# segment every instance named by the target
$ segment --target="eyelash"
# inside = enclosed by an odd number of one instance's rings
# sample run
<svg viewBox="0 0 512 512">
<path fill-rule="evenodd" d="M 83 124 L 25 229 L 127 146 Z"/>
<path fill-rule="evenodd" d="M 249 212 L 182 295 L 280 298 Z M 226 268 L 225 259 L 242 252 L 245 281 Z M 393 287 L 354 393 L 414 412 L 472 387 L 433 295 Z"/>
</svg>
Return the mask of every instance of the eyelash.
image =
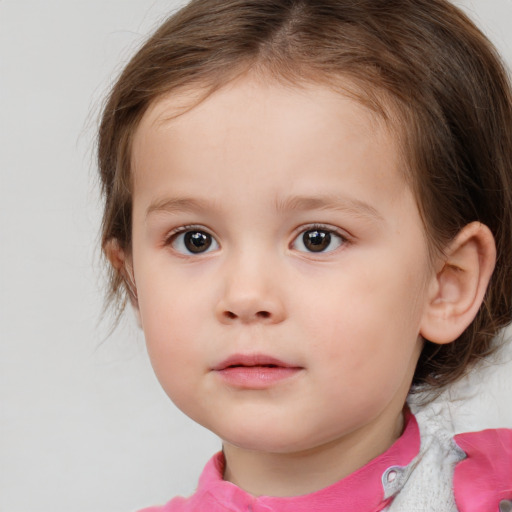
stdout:
<svg viewBox="0 0 512 512">
<path fill-rule="evenodd" d="M 324 224 L 314 224 L 307 226 L 302 226 L 296 233 L 289 247 L 293 249 L 298 244 L 302 244 L 305 250 L 295 249 L 306 254 L 323 254 L 333 252 L 341 246 L 349 243 L 348 237 L 340 232 L 340 230 Z M 178 253 L 186 256 L 190 256 L 206 254 L 219 248 L 219 244 L 215 237 L 209 233 L 209 230 L 199 225 L 185 225 L 174 230 L 164 239 L 164 246 L 171 246 Z M 203 241 L 208 244 L 204 250 L 197 244 L 198 251 L 195 252 L 187 247 L 183 247 L 178 249 L 175 245 L 179 239 L 180 235 L 186 236 L 188 234 L 204 234 L 208 239 L 196 237 L 196 240 L 199 244 Z M 306 233 L 315 231 L 324 234 L 320 238 L 319 250 L 309 250 L 306 246 L 304 237 Z M 332 242 L 333 235 L 337 241 L 337 245 L 332 249 L 327 250 L 321 245 L 326 241 L 328 247 Z M 187 241 L 182 239 L 181 244 L 185 245 Z M 213 245 L 213 249 L 209 249 Z"/>
<path fill-rule="evenodd" d="M 311 250 L 299 251 L 308 254 L 324 254 L 333 252 L 350 242 L 348 237 L 343 231 L 343 233 L 338 229 L 332 226 L 321 224 L 313 224 L 308 226 L 302 226 L 293 239 L 289 247 L 291 247 L 300 241 L 304 246 L 304 235 L 309 232 L 318 232 L 327 233 L 329 236 L 327 240 L 330 244 L 333 235 L 338 240 L 338 244 L 334 249 L 314 251 Z"/>
<path fill-rule="evenodd" d="M 164 246 L 171 246 L 177 252 L 183 255 L 187 256 L 191 256 L 204 254 L 212 251 L 208 250 L 211 244 L 214 243 L 217 249 L 219 245 L 215 237 L 209 233 L 209 230 L 199 225 L 186 225 L 178 228 L 174 230 L 166 237 L 164 242 Z M 190 233 L 191 234 L 197 233 L 201 233 L 208 236 L 210 240 L 208 246 L 205 251 L 199 251 L 195 252 L 186 250 L 178 250 L 173 246 L 177 241 L 181 234 L 185 236 Z M 182 244 L 186 243 L 183 239 Z"/>
</svg>

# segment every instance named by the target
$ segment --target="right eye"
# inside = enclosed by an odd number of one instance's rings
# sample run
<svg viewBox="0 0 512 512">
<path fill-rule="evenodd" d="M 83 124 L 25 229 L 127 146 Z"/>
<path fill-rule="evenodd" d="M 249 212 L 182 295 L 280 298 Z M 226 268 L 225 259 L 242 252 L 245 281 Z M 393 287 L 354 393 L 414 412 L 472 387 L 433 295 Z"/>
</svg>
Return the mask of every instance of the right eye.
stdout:
<svg viewBox="0 0 512 512">
<path fill-rule="evenodd" d="M 171 236 L 170 243 L 171 247 L 178 252 L 186 255 L 207 253 L 218 249 L 219 247 L 218 243 L 213 236 L 203 230 L 195 229 L 191 229 L 179 232 Z"/>
</svg>

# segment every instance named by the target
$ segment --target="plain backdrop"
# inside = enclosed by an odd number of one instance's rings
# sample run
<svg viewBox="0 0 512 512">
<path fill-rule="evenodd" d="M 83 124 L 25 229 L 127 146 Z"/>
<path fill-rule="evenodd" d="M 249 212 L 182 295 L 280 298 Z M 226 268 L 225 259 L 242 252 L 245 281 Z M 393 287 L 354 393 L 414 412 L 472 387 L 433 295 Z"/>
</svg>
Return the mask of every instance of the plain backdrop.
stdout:
<svg viewBox="0 0 512 512">
<path fill-rule="evenodd" d="M 97 247 L 100 211 L 94 161 L 94 139 L 100 105 L 109 85 L 145 37 L 181 2 L 158 0 L 0 0 L 0 512 L 120 512 L 167 501 L 172 495 L 192 493 L 203 464 L 221 445 L 212 434 L 190 421 L 171 404 L 154 378 L 146 354 L 143 340 L 129 313 L 115 332 L 108 337 L 108 323 L 99 323 L 102 306 L 102 271 Z M 465 8 L 495 43 L 508 63 L 512 63 L 512 0 L 469 0 L 457 3 Z"/>
</svg>

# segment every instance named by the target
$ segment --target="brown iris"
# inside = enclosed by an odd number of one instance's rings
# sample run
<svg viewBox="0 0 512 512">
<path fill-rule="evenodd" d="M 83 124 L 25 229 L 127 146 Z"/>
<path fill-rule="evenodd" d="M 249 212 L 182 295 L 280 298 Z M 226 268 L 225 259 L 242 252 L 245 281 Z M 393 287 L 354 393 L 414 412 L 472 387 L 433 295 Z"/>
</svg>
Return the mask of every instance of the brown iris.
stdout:
<svg viewBox="0 0 512 512">
<path fill-rule="evenodd" d="M 303 242 L 306 249 L 312 252 L 320 252 L 324 250 L 329 247 L 331 240 L 331 234 L 327 231 L 314 229 L 304 232 L 303 237 Z"/>
<path fill-rule="evenodd" d="M 187 250 L 192 253 L 200 253 L 206 251 L 211 246 L 212 242 L 212 237 L 208 234 L 201 231 L 190 231 L 185 234 L 184 239 L 184 244 Z"/>
</svg>

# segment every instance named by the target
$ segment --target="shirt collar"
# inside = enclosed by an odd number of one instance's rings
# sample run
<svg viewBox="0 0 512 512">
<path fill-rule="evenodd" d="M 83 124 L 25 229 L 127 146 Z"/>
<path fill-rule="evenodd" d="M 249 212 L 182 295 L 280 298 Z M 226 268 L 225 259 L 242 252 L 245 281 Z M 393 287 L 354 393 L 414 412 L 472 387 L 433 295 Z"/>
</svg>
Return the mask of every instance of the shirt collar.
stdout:
<svg viewBox="0 0 512 512">
<path fill-rule="evenodd" d="M 207 464 L 200 478 L 198 489 L 190 501 L 196 501 L 204 508 L 207 503 L 211 504 L 210 510 L 224 510 L 236 512 L 298 512 L 315 510 L 315 512 L 378 512 L 388 505 L 403 486 L 414 458 L 418 455 L 420 447 L 420 435 L 418 425 L 414 416 L 406 409 L 404 433 L 388 450 L 345 478 L 319 491 L 296 497 L 274 497 L 266 496 L 254 497 L 233 484 L 223 480 L 224 460 L 222 452 L 217 453 Z"/>
</svg>

